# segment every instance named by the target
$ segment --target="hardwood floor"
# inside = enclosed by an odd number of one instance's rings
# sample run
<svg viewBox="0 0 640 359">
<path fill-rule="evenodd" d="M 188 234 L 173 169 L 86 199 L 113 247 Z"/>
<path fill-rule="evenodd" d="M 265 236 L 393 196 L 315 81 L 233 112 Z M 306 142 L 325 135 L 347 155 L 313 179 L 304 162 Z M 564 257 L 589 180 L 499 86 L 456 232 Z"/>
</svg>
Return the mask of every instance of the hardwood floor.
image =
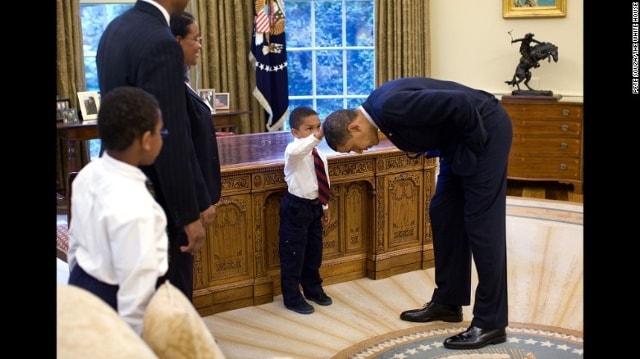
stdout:
<svg viewBox="0 0 640 359">
<path fill-rule="evenodd" d="M 460 331 L 468 326 L 473 316 L 471 305 L 463 306 L 463 323 L 413 323 L 400 320 L 399 313 L 410 308 L 419 308 L 429 299 L 435 288 L 435 268 L 407 272 L 382 279 L 363 278 L 325 286 L 325 292 L 334 299 L 331 306 L 315 306 L 315 312 L 310 315 L 301 315 L 285 309 L 280 294 L 269 303 L 226 311 L 202 318 L 227 359 L 259 358 L 264 359 L 331 359 L 392 357 L 372 354 L 354 354 L 368 347 L 382 349 L 395 344 L 395 339 L 378 346 L 382 338 L 397 338 L 399 343 L 403 340 L 416 340 L 418 336 L 408 335 L 420 330 L 449 330 Z M 563 337 L 573 336 L 581 344 L 584 325 L 583 288 L 583 204 L 559 200 L 524 198 L 533 196 L 554 197 L 551 193 L 559 191 L 569 197 L 570 187 L 547 184 L 514 183 L 511 187 L 519 187 L 516 196 L 507 197 L 507 227 L 509 314 L 509 327 L 520 325 L 527 329 L 521 333 L 559 333 Z M 582 358 L 582 351 L 572 352 L 568 346 L 557 347 L 565 356 L 548 351 L 550 342 L 535 341 L 529 337 L 508 333 L 508 342 L 477 350 L 454 351 L 435 355 L 436 348 L 441 350 L 441 342 L 428 343 L 419 349 L 398 354 L 393 358 L 526 358 L 559 358 Z M 475 269 L 472 276 L 472 288 L 478 284 Z M 511 346 L 522 342 L 524 349 Z M 470 303 L 474 303 L 474 291 Z"/>
<path fill-rule="evenodd" d="M 572 184 L 565 184 L 553 181 L 531 181 L 509 180 L 508 181 L 507 195 L 516 197 L 531 198 L 555 200 L 577 203 L 584 203 L 583 194 L 574 193 Z"/>
<path fill-rule="evenodd" d="M 416 308 L 424 304 L 435 288 L 434 268 L 409 272 L 378 280 L 366 278 L 330 285 L 325 288 L 335 302 L 330 307 L 315 306 L 316 312 L 308 317 L 284 309 L 281 295 L 274 298 L 273 302 L 231 310 L 203 317 L 205 324 L 213 335 L 227 359 L 259 358 L 264 359 L 340 359 L 348 357 L 340 353 L 355 352 L 359 345 L 380 336 L 421 327 L 429 328 L 437 324 L 410 323 L 400 320 L 398 313 L 409 308 Z M 509 253 L 509 318 L 512 325 L 526 324 L 529 328 L 551 330 L 561 333 L 570 332 L 582 341 L 583 322 L 583 246 L 582 213 L 583 195 L 573 193 L 573 186 L 554 182 L 508 181 L 507 233 Z M 67 283 L 68 273 L 67 264 L 58 259 L 58 284 Z M 449 323 L 457 330 L 467 325 L 473 316 L 471 306 L 464 306 L 464 323 Z M 532 357 L 545 358 L 543 350 L 531 345 Z M 510 350 L 509 342 L 490 348 L 496 351 Z M 546 201 L 525 201 L 526 198 L 544 199 Z M 478 280 L 474 273 L 472 280 L 474 288 Z M 65 221 L 67 216 L 58 216 L 59 220 Z M 508 334 L 515 340 L 519 336 Z"/>
</svg>

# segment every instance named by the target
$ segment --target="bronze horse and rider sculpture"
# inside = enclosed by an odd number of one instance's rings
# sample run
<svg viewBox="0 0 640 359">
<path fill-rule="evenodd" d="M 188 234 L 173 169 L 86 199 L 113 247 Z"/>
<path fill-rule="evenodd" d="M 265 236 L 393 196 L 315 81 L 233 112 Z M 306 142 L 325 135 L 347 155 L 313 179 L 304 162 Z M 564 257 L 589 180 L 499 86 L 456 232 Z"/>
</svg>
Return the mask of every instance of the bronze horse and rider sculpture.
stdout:
<svg viewBox="0 0 640 359">
<path fill-rule="evenodd" d="M 513 78 L 504 82 L 519 89 L 513 92 L 512 95 L 530 95 L 549 96 L 553 95 L 552 91 L 535 90 L 528 84 L 532 76 L 530 69 L 540 67 L 539 61 L 544 60 L 558 62 L 558 47 L 550 42 L 541 42 L 533 39 L 534 34 L 528 33 L 522 38 L 513 40 L 510 42 L 521 42 L 520 51 L 521 57 L 515 71 Z M 522 81 L 529 91 L 521 91 L 520 84 Z M 530 45 L 534 42 L 534 46 Z"/>
</svg>

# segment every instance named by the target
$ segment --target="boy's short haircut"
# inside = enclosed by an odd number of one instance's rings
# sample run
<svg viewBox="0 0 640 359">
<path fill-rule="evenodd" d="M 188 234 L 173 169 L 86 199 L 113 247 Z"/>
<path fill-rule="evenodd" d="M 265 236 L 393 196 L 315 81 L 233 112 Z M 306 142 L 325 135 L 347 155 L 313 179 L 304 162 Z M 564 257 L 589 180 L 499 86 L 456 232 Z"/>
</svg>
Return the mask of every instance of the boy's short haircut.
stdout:
<svg viewBox="0 0 640 359">
<path fill-rule="evenodd" d="M 140 88 L 128 86 L 123 86 L 115 88 L 107 93 L 102 99 L 100 108 L 98 113 L 97 126 L 99 136 L 101 140 L 102 147 L 106 150 L 122 151 L 129 147 L 135 140 L 139 138 L 147 131 L 154 132 L 157 124 L 161 117 L 159 104 L 156 98 L 151 94 Z"/>
<path fill-rule="evenodd" d="M 291 129 L 297 129 L 305 118 L 312 115 L 318 115 L 316 111 L 311 108 L 305 106 L 296 107 L 290 114 L 289 119 L 289 124 Z"/>
</svg>

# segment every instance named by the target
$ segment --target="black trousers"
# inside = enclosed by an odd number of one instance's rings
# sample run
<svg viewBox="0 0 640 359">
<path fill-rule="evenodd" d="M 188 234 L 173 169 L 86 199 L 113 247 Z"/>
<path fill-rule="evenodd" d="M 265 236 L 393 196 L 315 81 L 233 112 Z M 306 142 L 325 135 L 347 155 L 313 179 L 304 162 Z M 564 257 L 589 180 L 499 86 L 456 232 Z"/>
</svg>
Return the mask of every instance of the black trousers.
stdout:
<svg viewBox="0 0 640 359">
<path fill-rule="evenodd" d="M 282 199 L 280 209 L 279 246 L 281 286 L 284 305 L 294 306 L 304 299 L 300 291 L 300 286 L 305 296 L 318 296 L 322 291 L 322 281 L 319 271 L 322 261 L 323 244 L 322 239 L 322 219 L 323 213 L 322 206 L 318 200 L 309 200 L 286 193 Z"/>
<path fill-rule="evenodd" d="M 118 307 L 117 304 L 117 294 L 119 289 L 119 285 L 110 285 L 99 280 L 89 274 L 77 264 L 71 271 L 68 281 L 68 284 L 80 287 L 91 292 L 103 300 L 115 310 L 117 311 Z M 159 278 L 156 284 L 156 290 L 163 281 Z"/>
<path fill-rule="evenodd" d="M 512 140 L 512 127 L 509 117 L 499 105 L 483 113 L 486 128 L 489 135 L 485 151 L 477 156 L 477 169 L 474 174 L 462 176 L 455 173 L 444 157 L 440 159 L 440 168 L 435 193 L 432 199 L 429 210 L 433 235 L 436 286 L 432 298 L 435 303 L 453 305 L 470 305 L 472 260 L 474 261 L 478 277 L 471 325 L 486 329 L 505 328 L 508 324 L 506 226 L 506 197 L 508 157 Z"/>
<path fill-rule="evenodd" d="M 71 270 L 68 282 L 68 284 L 80 287 L 94 294 L 105 301 L 108 304 L 115 310 L 117 311 L 117 294 L 119 286 L 105 283 L 97 279 L 89 274 L 78 265 L 74 265 L 76 266 Z"/>
<path fill-rule="evenodd" d="M 167 273 L 159 280 L 163 282 L 168 279 L 170 283 L 180 290 L 191 302 L 193 297 L 193 255 L 190 253 L 184 253 L 180 251 L 180 246 L 188 245 L 188 240 L 185 232 L 183 228 L 176 228 L 172 226 L 168 228 L 169 248 L 169 257 Z"/>
</svg>

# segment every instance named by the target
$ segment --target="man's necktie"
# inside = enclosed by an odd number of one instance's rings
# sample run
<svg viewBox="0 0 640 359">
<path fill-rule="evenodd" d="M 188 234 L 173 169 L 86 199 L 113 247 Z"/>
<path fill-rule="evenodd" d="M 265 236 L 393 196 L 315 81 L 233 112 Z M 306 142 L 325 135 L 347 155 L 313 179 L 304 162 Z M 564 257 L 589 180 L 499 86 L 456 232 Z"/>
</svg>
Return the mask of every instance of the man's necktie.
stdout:
<svg viewBox="0 0 640 359">
<path fill-rule="evenodd" d="M 312 151 L 313 156 L 314 160 L 314 165 L 318 183 L 318 198 L 323 205 L 327 204 L 329 199 L 330 193 L 329 186 L 325 169 L 324 164 L 318 153 L 316 148 L 314 147 Z"/>
</svg>

